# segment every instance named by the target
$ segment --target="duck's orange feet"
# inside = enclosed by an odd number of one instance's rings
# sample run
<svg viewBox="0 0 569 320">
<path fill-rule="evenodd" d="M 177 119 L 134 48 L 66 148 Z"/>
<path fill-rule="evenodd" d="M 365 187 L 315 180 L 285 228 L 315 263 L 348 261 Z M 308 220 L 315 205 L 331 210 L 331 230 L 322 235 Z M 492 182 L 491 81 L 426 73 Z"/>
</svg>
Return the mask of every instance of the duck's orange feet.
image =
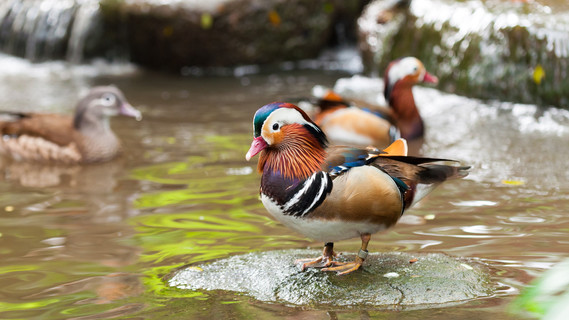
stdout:
<svg viewBox="0 0 569 320">
<path fill-rule="evenodd" d="M 367 248 L 368 243 L 370 239 L 370 234 L 361 234 L 362 243 L 362 247 L 359 251 L 354 261 L 345 263 L 346 262 L 341 262 L 333 261 L 331 264 L 332 267 L 327 267 L 322 269 L 322 271 L 333 271 L 338 272 L 338 275 L 343 275 L 348 274 L 357 270 L 362 266 L 363 262 L 367 257 L 368 253 Z"/>
<path fill-rule="evenodd" d="M 344 262 L 332 261 L 331 265 L 332 267 L 322 269 L 322 271 L 333 271 L 338 272 L 339 276 L 354 272 L 360 268 L 364 262 L 364 261 L 367 256 L 367 251 L 361 250 L 356 258 L 353 262 Z"/>
<path fill-rule="evenodd" d="M 333 264 L 334 261 L 330 258 L 328 257 L 322 256 L 315 259 L 300 259 L 295 261 L 295 265 L 296 264 L 302 263 L 301 270 L 302 271 L 306 270 L 308 268 L 324 268 L 329 266 Z"/>
<path fill-rule="evenodd" d="M 323 268 L 322 271 L 334 271 L 338 273 L 338 275 L 344 275 L 352 272 L 358 270 L 361 266 L 363 262 L 363 260 L 356 258 L 356 260 L 352 262 L 344 263 L 340 263 L 335 261 L 330 265 L 334 265 L 334 267 L 331 267 Z"/>
<path fill-rule="evenodd" d="M 307 268 L 323 268 L 331 266 L 336 262 L 332 259 L 337 256 L 333 249 L 333 243 L 326 243 L 323 252 L 322 256 L 315 259 L 299 259 L 295 261 L 295 265 L 296 264 L 302 263 L 301 270 L 302 272 Z"/>
</svg>

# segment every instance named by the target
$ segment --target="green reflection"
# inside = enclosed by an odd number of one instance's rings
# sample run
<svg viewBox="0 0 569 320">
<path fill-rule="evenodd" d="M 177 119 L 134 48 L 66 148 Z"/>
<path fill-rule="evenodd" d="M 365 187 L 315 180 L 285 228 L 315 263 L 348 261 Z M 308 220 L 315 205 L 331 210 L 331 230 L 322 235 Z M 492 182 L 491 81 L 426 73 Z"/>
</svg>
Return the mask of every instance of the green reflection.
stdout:
<svg viewBox="0 0 569 320">
<path fill-rule="evenodd" d="M 51 305 L 60 301 L 59 299 L 52 298 L 54 299 L 48 299 L 30 302 L 20 303 L 14 303 L 0 302 L 0 312 L 18 311 L 34 309 L 44 307 Z"/>
<path fill-rule="evenodd" d="M 8 266 L 1 266 L 0 269 L 0 274 L 4 275 L 11 272 L 17 272 L 28 271 L 37 270 L 38 268 L 37 266 L 29 265 L 12 265 Z"/>
<path fill-rule="evenodd" d="M 167 191 L 154 194 L 148 194 L 140 196 L 134 203 L 134 207 L 139 209 L 173 205 L 196 204 L 201 204 L 205 203 L 234 205 L 241 204 L 245 199 L 243 198 L 239 197 L 240 190 L 235 190 L 206 193 L 195 193 L 194 190 L 186 189 L 185 190 Z M 248 197 L 247 199 L 251 199 L 253 197 Z"/>
</svg>

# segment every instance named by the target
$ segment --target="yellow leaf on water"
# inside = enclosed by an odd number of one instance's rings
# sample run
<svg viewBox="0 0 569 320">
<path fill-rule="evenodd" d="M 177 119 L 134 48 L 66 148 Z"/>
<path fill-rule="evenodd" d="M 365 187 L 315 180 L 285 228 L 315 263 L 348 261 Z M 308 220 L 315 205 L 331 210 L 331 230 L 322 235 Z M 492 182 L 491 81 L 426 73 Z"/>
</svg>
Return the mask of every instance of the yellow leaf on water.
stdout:
<svg viewBox="0 0 569 320">
<path fill-rule="evenodd" d="M 274 10 L 271 10 L 269 13 L 269 20 L 274 26 L 278 26 L 282 23 L 280 15 Z"/>
<path fill-rule="evenodd" d="M 14 211 L 14 207 L 12 206 L 6 206 L 5 209 L 6 212 L 10 212 Z"/>
<path fill-rule="evenodd" d="M 507 185 L 514 185 L 512 186 L 524 185 L 525 183 L 524 181 L 520 180 L 502 180 L 501 183 Z"/>
<path fill-rule="evenodd" d="M 534 82 L 538 85 L 540 85 L 543 79 L 544 77 L 545 79 L 545 72 L 543 68 L 539 63 L 535 68 L 533 72 L 533 78 Z"/>
<path fill-rule="evenodd" d="M 209 29 L 212 27 L 213 23 L 213 17 L 208 13 L 203 13 L 201 16 L 201 27 L 204 29 Z"/>
<path fill-rule="evenodd" d="M 203 270 L 202 268 L 195 266 L 191 266 L 186 269 L 188 270 L 199 272 L 202 272 Z"/>
</svg>

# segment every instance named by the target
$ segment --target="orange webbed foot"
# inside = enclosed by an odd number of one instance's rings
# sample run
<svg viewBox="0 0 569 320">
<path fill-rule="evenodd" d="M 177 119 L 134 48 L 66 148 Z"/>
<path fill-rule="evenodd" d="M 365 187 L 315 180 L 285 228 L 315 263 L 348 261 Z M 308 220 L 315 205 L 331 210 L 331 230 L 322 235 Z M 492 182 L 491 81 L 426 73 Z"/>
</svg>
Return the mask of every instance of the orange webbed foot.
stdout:
<svg viewBox="0 0 569 320">
<path fill-rule="evenodd" d="M 302 263 L 301 270 L 302 271 L 306 270 L 308 268 L 323 268 L 331 266 L 335 261 L 332 260 L 332 257 L 322 256 L 315 259 L 299 259 L 295 261 L 295 265 L 296 264 Z"/>
<path fill-rule="evenodd" d="M 332 265 L 334 266 L 332 267 L 323 268 L 322 271 L 333 271 L 337 272 L 338 275 L 343 275 L 348 274 L 357 270 L 362 266 L 363 260 L 356 258 L 356 260 L 352 262 L 349 262 L 345 263 L 333 261 Z"/>
<path fill-rule="evenodd" d="M 323 254 L 319 257 L 315 259 L 299 259 L 295 261 L 295 265 L 296 264 L 302 263 L 301 270 L 302 272 L 307 268 L 323 268 L 331 266 L 336 261 L 332 260 L 338 255 L 333 251 L 333 243 L 326 243 L 324 247 Z"/>
<path fill-rule="evenodd" d="M 338 272 L 338 275 L 343 275 L 348 274 L 357 270 L 362 266 L 364 260 L 367 258 L 368 254 L 367 248 L 370 238 L 370 234 L 362 234 L 361 236 L 362 242 L 362 246 L 353 262 L 340 262 L 334 261 L 331 263 L 332 267 L 327 267 L 322 269 L 322 271 L 333 271 Z"/>
</svg>

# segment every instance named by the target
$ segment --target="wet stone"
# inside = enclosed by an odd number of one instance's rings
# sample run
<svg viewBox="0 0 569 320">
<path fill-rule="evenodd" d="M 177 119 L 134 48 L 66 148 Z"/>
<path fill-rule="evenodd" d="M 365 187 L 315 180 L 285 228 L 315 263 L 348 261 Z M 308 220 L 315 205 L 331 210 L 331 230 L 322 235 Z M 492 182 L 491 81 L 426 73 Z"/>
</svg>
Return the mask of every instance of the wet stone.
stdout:
<svg viewBox="0 0 569 320">
<path fill-rule="evenodd" d="M 423 308 L 435 305 L 453 303 L 492 295 L 494 288 L 483 266 L 441 254 L 432 253 L 426 254 L 393 252 L 385 253 L 371 253 L 364 263 L 363 269 L 341 277 L 332 272 L 322 272 L 313 268 L 303 272 L 298 265 L 293 265 L 296 259 L 317 257 L 321 252 L 313 250 L 282 250 L 280 251 L 258 252 L 235 256 L 201 265 L 197 268 L 193 266 L 178 271 L 168 282 L 171 286 L 183 289 L 204 291 L 221 290 L 243 293 L 257 300 L 307 306 L 373 306 Z M 354 254 L 341 255 L 339 260 L 348 261 L 354 259 Z"/>
</svg>

